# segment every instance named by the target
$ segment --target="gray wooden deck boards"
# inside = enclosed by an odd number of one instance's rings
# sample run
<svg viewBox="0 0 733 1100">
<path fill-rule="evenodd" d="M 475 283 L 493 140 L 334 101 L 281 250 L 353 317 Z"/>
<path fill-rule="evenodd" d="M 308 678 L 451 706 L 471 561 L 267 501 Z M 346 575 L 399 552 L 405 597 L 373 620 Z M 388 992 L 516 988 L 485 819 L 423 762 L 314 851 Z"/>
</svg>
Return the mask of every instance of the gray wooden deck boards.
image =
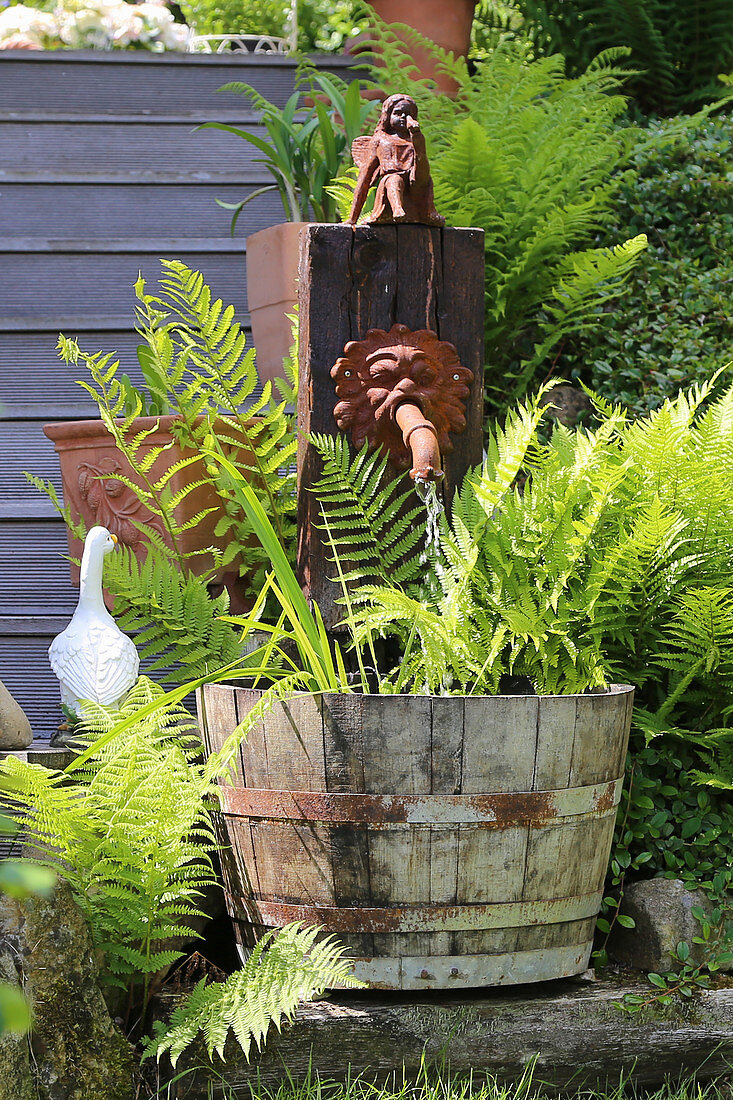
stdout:
<svg viewBox="0 0 733 1100">
<path fill-rule="evenodd" d="M 24 469 L 60 484 L 56 456 L 41 427 L 44 421 L 90 417 L 95 409 L 54 351 L 59 330 L 78 339 L 86 351 L 117 351 L 127 373 L 136 378 L 133 284 L 140 270 L 154 284 L 161 257 L 180 258 L 204 272 L 217 295 L 233 303 L 246 326 L 245 236 L 283 219 L 278 197 L 269 194 L 256 200 L 241 217 L 235 241 L 229 235 L 229 215 L 214 200 L 234 201 L 269 180 L 254 149 L 232 135 L 195 128 L 204 121 L 219 120 L 252 127 L 258 122 L 245 98 L 216 91 L 230 80 L 244 80 L 281 105 L 293 90 L 295 61 L 276 55 L 244 57 L 8 51 L 0 55 L 0 676 L 30 716 L 36 737 L 48 738 L 60 721 L 55 684 L 45 654 L 52 636 L 63 628 L 77 601 L 65 571 L 65 533 L 48 502 L 24 480 Z M 345 74 L 347 63 L 340 58 L 322 58 L 326 68 Z"/>
</svg>

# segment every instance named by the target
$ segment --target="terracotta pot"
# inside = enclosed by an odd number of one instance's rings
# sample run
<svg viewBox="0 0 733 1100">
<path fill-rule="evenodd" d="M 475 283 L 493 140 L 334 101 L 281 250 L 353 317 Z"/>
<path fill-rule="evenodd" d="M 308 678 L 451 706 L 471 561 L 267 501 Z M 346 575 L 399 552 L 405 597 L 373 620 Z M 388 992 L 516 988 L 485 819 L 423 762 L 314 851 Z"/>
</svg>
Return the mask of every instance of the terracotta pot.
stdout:
<svg viewBox="0 0 733 1100">
<path fill-rule="evenodd" d="M 286 315 L 292 314 L 298 299 L 299 232 L 308 222 L 287 222 L 270 227 L 248 237 L 246 250 L 248 306 L 251 320 L 253 343 L 257 353 L 257 368 L 261 381 L 285 376 L 282 367 L 283 359 L 289 355 L 292 344 L 291 323 Z"/>
<path fill-rule="evenodd" d="M 403 23 L 411 27 L 457 57 L 465 57 L 469 49 L 471 29 L 476 5 L 475 0 L 423 0 L 417 3 L 413 0 L 369 0 L 376 13 L 387 23 Z M 455 82 L 435 72 L 434 61 L 426 51 L 412 48 L 413 60 L 423 76 L 435 79 L 438 89 L 452 95 L 456 90 Z"/>
<path fill-rule="evenodd" d="M 69 506 L 73 520 L 82 519 L 88 528 L 96 524 L 106 527 L 122 545 L 130 547 L 140 562 L 145 557 L 148 540 L 135 524 L 142 521 L 157 530 L 169 547 L 172 543 L 163 523 L 142 504 L 132 490 L 119 480 L 120 475 L 134 480 L 133 472 L 101 419 L 46 424 L 42 430 L 53 441 L 61 469 L 64 503 Z M 220 543 L 213 533 L 222 513 L 223 503 L 211 485 L 201 485 L 189 493 L 172 511 L 178 526 L 201 511 L 212 507 L 216 509 L 192 529 L 181 534 L 177 542 L 182 552 L 189 553 Z M 157 479 L 173 464 L 194 453 L 176 443 L 171 431 L 176 415 L 140 418 L 134 422 L 134 432 L 151 431 L 141 449 L 141 455 L 163 445 L 167 448 L 154 462 L 149 473 L 152 481 Z M 230 590 L 231 610 L 241 610 L 246 604 L 246 596 L 238 574 L 237 560 L 212 577 L 209 587 L 216 595 L 224 586 Z M 203 458 L 174 474 L 169 484 L 174 495 L 185 486 L 206 476 Z M 190 567 L 198 575 L 214 565 L 212 554 L 204 554 L 191 560 Z M 69 552 L 72 557 L 81 558 L 83 544 L 68 531 Z M 71 563 L 71 583 L 79 584 L 79 566 Z"/>
</svg>

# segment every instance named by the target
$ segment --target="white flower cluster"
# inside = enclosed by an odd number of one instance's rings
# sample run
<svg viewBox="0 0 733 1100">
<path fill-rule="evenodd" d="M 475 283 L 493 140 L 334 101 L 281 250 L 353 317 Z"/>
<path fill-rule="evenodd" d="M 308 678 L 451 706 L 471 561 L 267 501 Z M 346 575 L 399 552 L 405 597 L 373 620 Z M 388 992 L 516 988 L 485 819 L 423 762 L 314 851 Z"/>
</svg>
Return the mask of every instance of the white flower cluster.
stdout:
<svg viewBox="0 0 733 1100">
<path fill-rule="evenodd" d="M 39 50 L 63 47 L 73 49 L 109 49 L 140 48 L 158 52 L 165 50 L 186 51 L 190 32 L 189 27 L 175 21 L 164 0 L 146 0 L 142 3 L 128 3 L 123 0 L 59 0 L 53 12 L 44 12 L 20 4 L 0 10 L 0 50 L 16 48 Z"/>
</svg>

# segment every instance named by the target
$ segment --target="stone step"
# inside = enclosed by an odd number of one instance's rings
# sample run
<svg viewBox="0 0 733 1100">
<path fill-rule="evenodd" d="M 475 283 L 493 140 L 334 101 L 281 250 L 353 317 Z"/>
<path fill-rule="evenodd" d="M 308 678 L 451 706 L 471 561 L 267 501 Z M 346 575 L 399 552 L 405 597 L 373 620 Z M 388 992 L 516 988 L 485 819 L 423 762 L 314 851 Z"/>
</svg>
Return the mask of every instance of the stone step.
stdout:
<svg viewBox="0 0 733 1100">
<path fill-rule="evenodd" d="M 71 113 L 115 116 L 156 114 L 165 117 L 207 113 L 216 118 L 216 111 L 241 111 L 246 101 L 241 96 L 217 91 L 224 83 L 242 81 L 252 84 L 266 98 L 282 107 L 292 91 L 297 62 L 292 57 L 273 55 L 232 55 L 152 54 L 141 51 L 63 51 L 55 52 L 7 51 L 0 54 L 0 101 L 3 113 L 51 110 Z M 348 59 L 322 54 L 317 60 L 319 67 L 346 77 L 352 67 Z"/>
<path fill-rule="evenodd" d="M 161 239 L 184 236 L 197 238 L 216 237 L 224 244 L 230 240 L 231 213 L 217 204 L 217 200 L 234 204 L 271 181 L 263 177 L 259 185 L 224 182 L 173 182 L 168 178 L 154 186 L 139 181 L 86 184 L 82 182 L 3 183 L 0 187 L 2 198 L 0 219 L 3 229 L 2 236 L 27 237 L 29 241 L 83 237 L 91 245 L 111 238 L 135 238 L 152 231 Z M 278 193 L 274 190 L 258 196 L 246 207 L 236 233 L 236 240 L 244 247 L 243 226 L 251 234 L 283 219 L 283 209 Z M 38 214 L 53 211 L 53 221 Z"/>
<path fill-rule="evenodd" d="M 78 252 L 73 249 L 48 253 L 34 251 L 3 253 L 0 243 L 0 328 L 13 329 L 24 319 L 38 332 L 41 320 L 50 317 L 62 318 L 77 315 L 125 318 L 131 329 L 134 325 L 135 296 L 133 287 L 141 271 L 148 283 L 148 289 L 153 292 L 161 272 L 160 257 L 180 259 L 190 267 L 203 273 L 215 296 L 235 306 L 240 316 L 244 315 L 246 300 L 246 275 L 243 242 L 224 241 L 222 250 L 215 241 L 200 245 L 190 241 L 158 241 L 152 238 L 147 241 L 137 241 L 119 251 Z M 67 336 L 76 334 L 66 330 Z"/>
<path fill-rule="evenodd" d="M 612 1088 L 623 1077 L 646 1087 L 695 1072 L 702 1081 L 729 1073 L 733 1048 L 733 984 L 697 995 L 690 1001 L 680 998 L 668 1009 L 653 1003 L 632 1015 L 617 1008 L 625 993 L 643 993 L 653 999 L 655 991 L 641 980 L 586 981 L 575 979 L 506 989 L 497 988 L 458 994 L 342 994 L 301 1007 L 293 1024 L 285 1024 L 281 1035 L 273 1028 L 262 1053 L 253 1052 L 250 1064 L 232 1039 L 225 1048 L 225 1072 L 219 1059 L 211 1070 L 202 1068 L 202 1051 L 191 1048 L 177 1063 L 176 1072 L 193 1071 L 185 1077 L 187 1100 L 221 1096 L 222 1072 L 233 1095 L 256 1077 L 259 1089 L 276 1089 L 287 1077 L 342 1081 L 359 1073 L 378 1084 L 392 1078 L 414 1080 L 420 1075 L 424 1059 L 456 1074 L 472 1074 L 475 1089 L 486 1074 L 515 1084 L 531 1066 L 534 1082 L 575 1091 L 581 1087 Z"/>
</svg>

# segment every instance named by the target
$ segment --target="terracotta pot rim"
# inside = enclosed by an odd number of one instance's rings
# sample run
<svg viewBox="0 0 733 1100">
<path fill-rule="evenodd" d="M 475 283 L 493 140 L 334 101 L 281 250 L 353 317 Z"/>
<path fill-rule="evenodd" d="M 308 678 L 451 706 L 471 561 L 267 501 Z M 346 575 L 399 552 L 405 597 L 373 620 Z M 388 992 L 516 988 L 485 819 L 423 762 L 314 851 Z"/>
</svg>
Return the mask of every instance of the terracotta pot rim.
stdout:
<svg viewBox="0 0 733 1100">
<path fill-rule="evenodd" d="M 86 420 L 51 422 L 43 425 L 43 432 L 52 442 L 69 443 L 77 443 L 81 446 L 90 441 L 102 439 L 114 447 L 114 439 L 108 431 L 104 421 L 98 418 Z M 171 436 L 170 429 L 173 423 L 182 420 L 181 414 L 162 414 L 158 416 L 138 417 L 133 421 L 136 431 L 144 431 L 156 427 L 160 434 Z M 246 417 L 245 422 L 247 424 L 257 421 L 258 417 Z M 202 415 L 195 417 L 195 423 L 202 423 L 206 418 Z M 117 425 L 125 422 L 121 419 L 117 419 Z"/>
<path fill-rule="evenodd" d="M 79 439 L 92 439 L 101 436 L 111 437 L 104 422 L 101 418 L 87 420 L 52 422 L 43 425 L 44 434 L 53 441 L 63 441 Z M 139 430 L 146 430 L 157 425 L 160 430 L 167 431 L 174 421 L 179 421 L 183 418 L 178 414 L 162 414 L 158 416 L 139 417 L 135 419 L 134 423 Z M 125 423 L 121 418 L 115 422 L 119 424 Z M 196 421 L 201 422 L 204 417 L 198 417 Z"/>
<path fill-rule="evenodd" d="M 300 220 L 296 221 L 288 220 L 284 220 L 247 235 L 246 241 L 248 242 L 256 238 L 265 239 L 269 236 L 276 236 L 282 233 L 299 233 L 304 227 L 316 224 L 334 224 L 332 223 L 317 223 L 313 221 L 306 221 Z"/>
</svg>

